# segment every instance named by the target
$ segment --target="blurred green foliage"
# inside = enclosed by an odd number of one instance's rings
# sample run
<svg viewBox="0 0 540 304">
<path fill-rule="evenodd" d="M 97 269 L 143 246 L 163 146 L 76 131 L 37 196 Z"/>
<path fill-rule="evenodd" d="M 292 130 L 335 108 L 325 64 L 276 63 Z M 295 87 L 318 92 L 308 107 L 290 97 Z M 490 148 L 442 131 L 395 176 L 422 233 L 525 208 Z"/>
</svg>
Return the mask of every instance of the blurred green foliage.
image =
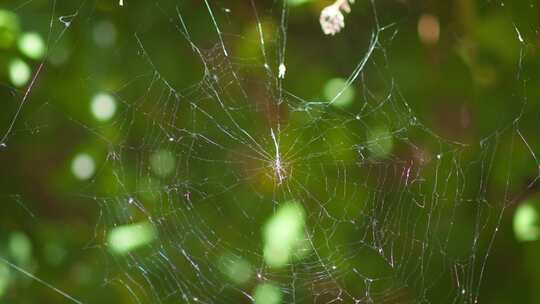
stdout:
<svg viewBox="0 0 540 304">
<path fill-rule="evenodd" d="M 535 154 L 540 144 L 537 121 L 540 110 L 539 6 L 533 1 L 376 1 L 376 18 L 370 1 L 357 0 L 346 20 L 346 28 L 334 38 L 322 35 L 318 22 L 319 12 L 332 1 L 288 0 L 287 23 L 283 21 L 280 1 L 254 1 L 257 15 L 249 2 L 212 1 L 211 6 L 236 70 L 250 97 L 247 107 L 223 56 L 218 32 L 202 1 L 126 1 L 121 8 L 116 1 L 8 1 L 0 2 L 0 72 L 2 109 L 0 113 L 0 194 L 4 208 L 0 216 L 0 303 L 69 303 L 63 295 L 12 267 L 7 261 L 85 303 L 133 303 L 133 295 L 125 287 L 131 270 L 156 273 L 160 284 L 135 294 L 176 292 L 162 303 L 194 302 L 180 297 L 187 285 L 173 286 L 179 281 L 192 282 L 201 293 L 215 293 L 223 287 L 223 303 L 249 303 L 233 290 L 246 291 L 257 304 L 270 304 L 291 301 L 279 286 L 290 284 L 291 274 L 280 274 L 300 260 L 306 263 L 291 271 L 295 274 L 318 273 L 323 280 L 298 291 L 300 302 L 327 301 L 333 297 L 332 266 L 342 269 L 343 288 L 360 294 L 365 285 L 350 269 L 358 269 L 374 277 L 398 277 L 379 255 L 360 246 L 360 236 L 377 222 L 358 221 L 358 215 L 373 203 L 409 202 L 421 207 L 426 203 L 425 192 L 446 198 L 434 215 L 457 220 L 436 227 L 440 235 L 428 235 L 426 242 L 435 247 L 453 230 L 442 255 L 461 261 L 460 267 L 445 265 L 451 277 L 466 268 L 472 253 L 492 248 L 484 268 L 474 268 L 463 277 L 474 282 L 482 271 L 479 298 L 484 303 L 540 303 L 540 270 L 538 234 L 538 161 Z M 260 33 L 266 41 L 272 70 L 277 70 L 279 56 L 284 54 L 287 67 L 281 95 L 275 93 L 276 77 L 267 80 L 262 64 Z M 374 55 L 356 82 L 345 88 L 347 78 L 364 58 L 378 26 L 383 26 Z M 440 28 L 436 43 L 423 44 L 418 20 L 426 14 L 435 16 Z M 459 298 L 460 290 L 434 285 L 429 287 L 429 297 L 470 304 L 471 298 Z M 213 274 L 226 284 L 205 290 L 205 270 L 189 254 L 215 262 Z M 283 125 L 278 143 L 283 152 L 292 149 L 294 157 L 277 162 L 273 155 L 277 139 L 270 136 L 281 118 Z M 226 107 L 250 137 L 239 145 L 227 133 L 236 128 L 227 118 Z M 460 198 L 478 199 L 480 207 L 467 201 L 456 212 L 446 204 Z M 397 292 L 396 302 L 422 298 L 412 289 Z M 425 279 L 440 275 L 432 268 L 419 276 L 404 264 L 402 272 Z M 411 222 L 397 230 L 403 238 L 422 239 L 410 231 Z M 375 164 L 346 171 L 344 166 L 365 161 Z M 165 264 L 179 280 L 152 268 Z M 283 184 L 275 183 L 278 174 L 295 175 Z M 189 42 L 196 42 L 206 59 L 203 63 Z M 412 210 L 405 218 L 421 218 L 423 212 Z M 417 174 L 425 181 L 422 188 L 412 183 Z M 384 219 L 387 205 L 373 208 Z M 496 234 L 487 228 L 475 235 L 479 226 L 498 227 Z M 280 53 L 283 35 L 287 34 L 286 53 Z M 223 76 L 212 87 L 209 75 Z M 214 95 L 222 96 L 227 106 L 219 106 Z M 368 281 L 381 291 L 390 286 Z M 394 172 L 389 179 L 372 172 Z M 282 97 L 286 106 L 272 106 Z M 331 108 L 325 107 L 340 91 Z M 368 100 L 380 102 L 367 109 Z M 180 14 L 189 32 L 184 34 Z M 260 272 L 278 273 L 265 278 Z M 445 263 L 433 257 L 434 266 Z M 485 242 L 476 246 L 476 235 Z M 262 156 L 251 150 L 271 152 Z M 314 233 L 308 242 L 305 232 Z M 308 249 L 316 243 L 316 253 Z"/>
</svg>

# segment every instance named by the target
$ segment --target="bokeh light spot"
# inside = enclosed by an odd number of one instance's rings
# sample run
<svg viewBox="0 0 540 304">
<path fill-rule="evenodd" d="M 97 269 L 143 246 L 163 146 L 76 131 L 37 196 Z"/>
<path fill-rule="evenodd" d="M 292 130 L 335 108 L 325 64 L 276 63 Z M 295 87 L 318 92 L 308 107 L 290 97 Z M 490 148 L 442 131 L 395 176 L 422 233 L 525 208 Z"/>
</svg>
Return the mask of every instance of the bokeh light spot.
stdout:
<svg viewBox="0 0 540 304">
<path fill-rule="evenodd" d="M 438 18 L 432 15 L 428 14 L 423 14 L 419 19 L 417 27 L 419 37 L 422 43 L 431 45 L 435 44 L 439 41 L 440 33 L 440 26 Z"/>
<path fill-rule="evenodd" d="M 151 155 L 150 160 L 150 164 L 153 172 L 158 176 L 162 177 L 166 177 L 170 175 L 174 172 L 176 160 L 174 155 L 170 151 L 166 150 L 159 150 Z"/>
<path fill-rule="evenodd" d="M 251 277 L 253 273 L 252 266 L 245 260 L 241 257 L 234 255 L 230 253 L 226 253 L 220 257 L 218 264 L 220 269 L 225 276 L 235 284 L 243 284 L 247 282 Z"/>
<path fill-rule="evenodd" d="M 516 239 L 523 242 L 529 241 L 533 241 L 538 240 L 540 236 L 540 232 L 538 218 L 538 212 L 534 206 L 530 203 L 524 203 L 519 206 L 516 211 L 514 215 L 513 222 L 513 226 Z"/>
<path fill-rule="evenodd" d="M 311 2 L 313 0 L 287 0 L 288 4 L 291 6 L 297 6 L 307 3 Z"/>
<path fill-rule="evenodd" d="M 11 47 L 15 41 L 19 33 L 20 29 L 19 20 L 17 15 L 8 11 L 4 10 L 0 10 L 0 47 L 5 49 Z"/>
<path fill-rule="evenodd" d="M 101 21 L 94 26 L 93 31 L 93 39 L 97 46 L 103 48 L 107 48 L 112 46 L 115 44 L 117 37 L 117 31 L 115 26 L 111 22 L 105 21 Z"/>
<path fill-rule="evenodd" d="M 54 66 L 60 66 L 66 63 L 69 59 L 70 54 L 69 50 L 66 47 L 59 45 L 51 49 L 49 53 L 47 58 L 48 62 L 52 64 Z"/>
<path fill-rule="evenodd" d="M 29 80 L 31 76 L 31 70 L 28 64 L 20 59 L 18 58 L 11 61 L 10 62 L 8 67 L 9 77 L 12 84 L 18 87 L 24 86 Z"/>
<path fill-rule="evenodd" d="M 27 265 L 30 263 L 32 256 L 32 244 L 30 240 L 26 234 L 22 232 L 15 232 L 10 235 L 8 246 L 10 255 L 14 259 L 17 264 L 22 265 Z"/>
<path fill-rule="evenodd" d="M 139 223 L 131 224 L 113 228 L 109 233 L 107 237 L 107 242 L 109 250 L 113 253 L 123 255 L 150 243 L 157 238 L 157 234 L 153 226 L 148 222 L 143 222 Z"/>
<path fill-rule="evenodd" d="M 258 285 L 255 289 L 254 294 L 255 304 L 277 304 L 281 303 L 282 296 L 281 291 L 279 287 L 268 283 Z"/>
<path fill-rule="evenodd" d="M 40 34 L 33 32 L 28 32 L 30 33 L 25 33 L 19 38 L 18 43 L 18 47 L 21 52 L 22 53 L 32 59 L 36 60 L 40 59 L 44 57 L 46 51 L 46 47 L 44 42 Z"/>
<path fill-rule="evenodd" d="M 346 80 L 341 78 L 335 78 L 326 82 L 323 90 L 324 96 L 328 101 L 332 102 L 332 105 L 342 108 L 351 105 L 354 100 L 355 94 L 355 90 L 349 85 L 348 87 Z"/>
<path fill-rule="evenodd" d="M 4 294 L 5 295 L 6 292 L 9 286 L 11 279 L 11 275 L 9 267 L 5 264 L 4 263 L 0 263 L 0 300 Z"/>
<path fill-rule="evenodd" d="M 91 111 L 93 115 L 97 120 L 102 121 L 106 121 L 111 119 L 115 115 L 117 107 L 114 97 L 106 93 L 98 93 L 92 98 L 91 105 Z"/>
<path fill-rule="evenodd" d="M 90 155 L 86 154 L 79 154 L 73 159 L 71 169 L 73 174 L 76 178 L 80 180 L 84 180 L 88 179 L 94 175 L 95 169 L 95 161 Z"/>
<path fill-rule="evenodd" d="M 272 267 L 281 267 L 287 264 L 295 254 L 298 249 L 302 248 L 302 241 L 305 237 L 304 229 L 305 223 L 305 212 L 301 204 L 294 202 L 287 202 L 278 208 L 275 214 L 268 220 L 263 229 L 264 249 L 263 248 L 265 262 Z"/>
<path fill-rule="evenodd" d="M 384 126 L 377 126 L 369 132 L 368 137 L 368 148 L 374 158 L 384 158 L 388 156 L 391 152 L 393 147 L 393 139 L 392 135 L 388 129 Z"/>
</svg>

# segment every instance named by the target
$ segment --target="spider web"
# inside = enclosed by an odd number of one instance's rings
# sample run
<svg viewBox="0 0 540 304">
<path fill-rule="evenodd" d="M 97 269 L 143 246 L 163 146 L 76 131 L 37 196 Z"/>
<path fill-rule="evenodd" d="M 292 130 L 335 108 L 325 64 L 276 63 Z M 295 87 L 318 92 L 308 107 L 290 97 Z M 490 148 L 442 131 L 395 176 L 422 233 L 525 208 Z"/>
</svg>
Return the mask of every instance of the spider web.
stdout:
<svg viewBox="0 0 540 304">
<path fill-rule="evenodd" d="M 303 32 L 287 22 L 292 9 L 284 2 L 246 2 L 252 14 L 247 21 L 253 25 L 253 34 L 237 33 L 229 19 L 239 18 L 227 4 L 205 1 L 195 9 L 207 11 L 204 30 L 191 18 L 189 5 L 156 2 L 151 8 L 168 20 L 169 30 L 177 32 L 178 41 L 156 41 L 153 31 L 135 32 L 131 46 L 140 61 L 137 74 L 115 91 L 123 109 L 111 124 L 117 131 L 111 136 L 80 122 L 81 126 L 107 146 L 107 158 L 92 183 L 111 183 L 107 193 L 83 193 L 99 206 L 100 216 L 96 225 L 95 244 L 108 253 L 107 235 L 118 227 L 147 221 L 158 236 L 148 245 L 124 255 L 107 254 L 107 277 L 103 282 L 128 294 L 133 303 L 239 303 L 255 301 L 253 289 L 264 282 L 278 286 L 283 303 L 478 303 L 488 262 L 505 210 L 536 184 L 538 161 L 520 126 L 527 112 L 526 43 L 516 22 L 512 26 L 521 50 L 510 95 L 517 106 L 499 120 L 491 131 L 464 141 L 449 139 L 424 120 L 395 77 L 393 44 L 399 43 L 407 22 L 391 12 L 378 13 L 390 4 L 373 1 L 353 6 L 364 21 L 348 24 L 343 31 L 360 31 L 352 45 L 358 58 L 347 58 L 345 81 L 330 99 L 309 97 L 310 92 L 297 92 L 289 78 L 299 78 L 305 68 L 287 63 L 291 51 L 302 47 L 295 45 L 295 36 Z M 271 267 L 264 258 L 262 232 L 265 222 L 289 201 L 297 202 L 306 213 L 301 256 L 282 267 Z M 224 275 L 219 262 L 225 257 L 247 261 L 255 272 L 247 280 L 236 284 Z M 199 65 L 200 81 L 193 84 L 174 83 L 170 66 L 179 74 L 183 65 Z M 515 177 L 513 164 L 516 155 L 526 159 L 536 179 L 523 184 L 524 177 Z M 177 62 L 163 62 L 159 57 L 171 43 L 185 45 Z M 340 56 L 329 38 L 319 37 L 323 56 Z M 352 105 L 340 106 L 339 101 L 352 88 L 358 93 Z M 75 14 L 58 19 L 68 28 L 67 18 L 77 17 L 78 9 Z M 505 3 L 487 3 L 483 7 L 501 6 Z M 10 126 L 2 142 L 13 135 Z M 500 171 L 506 172 L 504 180 L 497 180 Z M 231 46 L 247 45 L 247 52 L 242 50 Z M 20 109 L 27 99 L 24 93 Z"/>
</svg>

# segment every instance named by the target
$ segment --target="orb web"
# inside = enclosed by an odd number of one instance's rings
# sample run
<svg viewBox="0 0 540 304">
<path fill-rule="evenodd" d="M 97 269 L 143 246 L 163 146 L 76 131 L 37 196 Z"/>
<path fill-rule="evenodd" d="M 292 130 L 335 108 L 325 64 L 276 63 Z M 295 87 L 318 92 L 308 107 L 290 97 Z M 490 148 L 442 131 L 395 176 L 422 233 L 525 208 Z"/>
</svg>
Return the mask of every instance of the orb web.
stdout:
<svg viewBox="0 0 540 304">
<path fill-rule="evenodd" d="M 134 303 L 409 303 L 478 303 L 488 262 L 505 210 L 536 184 L 536 179 L 523 186 L 523 177 L 514 177 L 514 157 L 522 157 L 532 169 L 539 166 L 533 148 L 519 127 L 527 116 L 527 43 L 516 22 L 510 25 L 518 43 L 519 55 L 512 78 L 515 112 L 505 113 L 491 131 L 458 141 L 433 128 L 403 91 L 394 61 L 393 45 L 401 42 L 400 32 L 410 30 L 392 13 L 379 13 L 390 4 L 368 1 L 350 6 L 363 21 L 355 23 L 353 16 L 335 39 L 322 36 L 316 38 L 325 48 L 313 57 L 340 56 L 333 43 L 342 44 L 347 31 L 361 33 L 350 46 L 358 58 L 346 58 L 344 71 L 323 82 L 307 74 L 309 67 L 288 64 L 288 58 L 311 50 L 296 50 L 295 35 L 303 31 L 288 23 L 291 9 L 286 2 L 260 3 L 246 2 L 251 13 L 244 32 L 237 32 L 228 18 L 239 18 L 228 4 L 206 1 L 198 8 L 207 11 L 206 29 L 201 30 L 189 13 L 189 5 L 155 2 L 150 11 L 163 15 L 167 28 L 177 34 L 177 41 L 155 41 L 155 28 L 142 33 L 134 29 L 130 49 L 140 63 L 113 93 L 116 104 L 105 119 L 116 132 L 105 132 L 75 118 L 74 122 L 108 149 L 96 173 L 92 162 L 91 183 L 108 182 L 107 190 L 84 193 L 99 209 L 101 216 L 96 221 L 95 245 L 105 253 L 108 271 L 103 285 L 127 294 Z M 28 95 L 34 91 L 31 84 L 24 93 L 13 89 L 22 100 L 1 142 L 8 145 Z M 182 72 L 182 65 L 198 65 L 201 79 L 195 83 L 181 83 L 171 75 Z M 83 8 L 54 20 L 65 26 L 48 45 L 57 45 Z M 177 62 L 164 62 L 159 55 L 175 43 L 184 45 Z M 294 77 L 304 74 L 318 92 L 295 92 Z M 33 79 L 42 78 L 40 65 Z M 132 2 L 120 3 L 128 11 Z M 493 172 L 506 172 L 504 180 Z"/>
</svg>

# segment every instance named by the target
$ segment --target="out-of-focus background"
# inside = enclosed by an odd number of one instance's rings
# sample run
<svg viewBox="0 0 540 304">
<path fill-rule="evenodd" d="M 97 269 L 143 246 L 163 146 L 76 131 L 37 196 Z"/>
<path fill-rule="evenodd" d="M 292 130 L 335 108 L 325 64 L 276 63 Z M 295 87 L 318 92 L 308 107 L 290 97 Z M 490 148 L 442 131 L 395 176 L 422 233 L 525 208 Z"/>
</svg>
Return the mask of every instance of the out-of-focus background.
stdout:
<svg viewBox="0 0 540 304">
<path fill-rule="evenodd" d="M 0 4 L 0 303 L 336 303 L 540 303 L 539 159 L 540 75 L 540 6 L 533 0 L 503 1 L 458 1 L 355 0 L 347 14 L 345 6 L 326 9 L 330 17 L 344 17 L 344 28 L 333 36 L 322 33 L 319 16 L 333 1 L 318 0 L 248 1 L 82 1 L 4 0 Z"/>
</svg>

